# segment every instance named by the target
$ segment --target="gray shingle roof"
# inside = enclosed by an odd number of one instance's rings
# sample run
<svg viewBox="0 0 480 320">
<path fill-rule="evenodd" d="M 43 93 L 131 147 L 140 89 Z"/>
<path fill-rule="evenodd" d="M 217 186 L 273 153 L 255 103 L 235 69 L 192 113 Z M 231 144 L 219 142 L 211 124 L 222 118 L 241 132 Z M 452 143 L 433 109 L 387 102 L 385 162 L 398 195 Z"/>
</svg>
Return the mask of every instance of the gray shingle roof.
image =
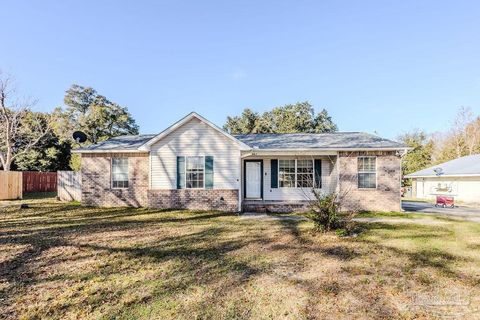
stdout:
<svg viewBox="0 0 480 320">
<path fill-rule="evenodd" d="M 441 168 L 443 176 L 459 176 L 480 175 L 480 154 L 475 155 L 467 156 L 459 158 L 437 165 L 427 168 L 405 176 L 407 178 L 437 176 L 437 175 L 434 169 Z"/>
<path fill-rule="evenodd" d="M 249 134 L 235 135 L 233 136 L 251 147 L 261 149 L 315 149 L 319 148 L 326 149 L 338 149 L 389 148 L 407 148 L 403 144 L 396 142 L 371 134 L 359 132 L 339 132 L 335 133 L 307 134 L 302 133 L 284 134 Z"/>
<path fill-rule="evenodd" d="M 128 150 L 135 150 L 137 149 L 149 140 L 156 136 L 156 134 L 143 134 L 141 135 L 127 135 L 115 137 L 99 143 L 95 145 L 91 145 L 76 149 L 75 150 L 76 152 L 95 151 L 105 151 Z"/>
<path fill-rule="evenodd" d="M 252 134 L 234 135 L 234 137 L 252 148 L 261 149 L 357 149 L 406 148 L 403 144 L 386 139 L 371 134 L 358 132 L 339 132 L 337 133 L 309 134 L 300 133 L 288 134 Z M 86 146 L 75 150 L 75 152 L 85 152 L 92 151 L 96 152 L 107 151 L 135 150 L 157 135 L 154 134 L 145 134 L 141 135 L 130 135 L 115 137 L 95 145 Z"/>
</svg>

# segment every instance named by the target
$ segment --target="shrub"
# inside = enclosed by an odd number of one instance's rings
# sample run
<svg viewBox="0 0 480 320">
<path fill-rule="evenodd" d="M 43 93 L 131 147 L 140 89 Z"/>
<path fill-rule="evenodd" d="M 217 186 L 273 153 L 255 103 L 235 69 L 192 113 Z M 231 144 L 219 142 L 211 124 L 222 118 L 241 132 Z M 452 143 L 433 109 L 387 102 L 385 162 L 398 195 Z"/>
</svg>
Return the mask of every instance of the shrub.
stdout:
<svg viewBox="0 0 480 320">
<path fill-rule="evenodd" d="M 307 216 L 313 221 L 314 225 L 316 231 L 321 232 L 327 232 L 334 229 L 338 227 L 339 221 L 338 215 L 339 211 L 339 204 L 337 198 L 335 194 L 323 195 L 317 192 L 315 194 L 315 200 L 311 202 L 311 208 Z"/>
<path fill-rule="evenodd" d="M 310 201 L 310 210 L 307 215 L 314 223 L 314 230 L 318 232 L 328 232 L 336 229 L 336 234 L 340 236 L 349 236 L 358 232 L 357 227 L 353 220 L 356 212 L 340 213 L 341 203 L 341 197 L 335 193 L 326 195 L 321 193 L 317 190 L 312 191 L 316 199 Z"/>
</svg>

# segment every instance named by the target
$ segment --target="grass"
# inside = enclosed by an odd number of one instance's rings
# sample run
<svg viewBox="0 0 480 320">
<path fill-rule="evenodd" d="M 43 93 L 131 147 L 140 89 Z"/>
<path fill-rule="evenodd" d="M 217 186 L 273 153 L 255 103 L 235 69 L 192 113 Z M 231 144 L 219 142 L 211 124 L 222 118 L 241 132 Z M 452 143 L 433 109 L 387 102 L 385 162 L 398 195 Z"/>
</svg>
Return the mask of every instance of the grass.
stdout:
<svg viewBox="0 0 480 320">
<path fill-rule="evenodd" d="M 74 204 L 64 204 L 51 199 L 28 199 L 29 209 L 19 209 L 18 202 L 0 209 L 0 318 L 13 319 L 230 319 L 307 319 L 324 318 L 391 319 L 436 318 L 440 315 L 456 315 L 471 319 L 480 316 L 476 308 L 480 305 L 480 224 L 447 220 L 440 225 L 371 223 L 362 225 L 363 232 L 356 238 L 344 238 L 331 234 L 319 235 L 311 232 L 312 226 L 309 221 L 242 219 L 234 215 L 217 212 L 195 212 L 124 208 L 87 208 Z M 370 214 L 380 217 L 399 214 Z M 414 215 L 408 219 L 422 219 Z"/>
<path fill-rule="evenodd" d="M 53 198 L 57 196 L 57 192 L 31 192 L 27 193 L 24 193 L 23 195 L 23 199 L 25 200 L 40 199 L 49 198 Z"/>
</svg>

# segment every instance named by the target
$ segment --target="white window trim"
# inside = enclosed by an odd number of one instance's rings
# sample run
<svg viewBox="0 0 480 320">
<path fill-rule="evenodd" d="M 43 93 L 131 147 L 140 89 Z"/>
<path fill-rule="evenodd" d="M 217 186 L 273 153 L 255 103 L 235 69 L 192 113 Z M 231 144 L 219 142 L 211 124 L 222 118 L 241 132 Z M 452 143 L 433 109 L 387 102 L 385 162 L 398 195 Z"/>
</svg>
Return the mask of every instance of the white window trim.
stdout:
<svg viewBox="0 0 480 320">
<path fill-rule="evenodd" d="M 276 159 L 278 163 L 277 170 L 277 184 L 278 188 L 291 189 L 312 189 L 309 187 L 298 187 L 297 184 L 297 174 L 298 176 L 297 167 L 297 160 L 310 160 L 312 161 L 312 165 L 313 173 L 312 171 L 313 179 L 313 187 L 317 186 L 316 185 L 315 168 L 315 160 L 313 159 L 298 159 L 287 158 L 283 159 Z M 295 162 L 295 176 L 294 187 L 287 187 L 281 186 L 280 181 L 280 160 L 294 160 Z M 314 188 L 317 189 L 322 189 L 320 188 Z"/>
<path fill-rule="evenodd" d="M 129 189 L 130 187 L 130 170 L 129 157 L 111 157 L 110 160 L 110 172 L 111 178 L 110 176 L 111 189 L 118 190 L 122 190 Z M 114 187 L 113 184 L 113 159 L 117 159 L 119 158 L 123 158 L 127 159 L 127 166 L 128 168 L 127 173 L 128 181 L 127 179 L 128 185 L 128 187 Z"/>
<path fill-rule="evenodd" d="M 360 190 L 376 190 L 378 187 L 378 177 L 377 160 L 377 156 L 358 156 L 357 159 L 357 189 Z M 375 173 L 375 188 L 371 188 L 359 187 L 359 174 L 361 173 Z M 375 172 L 369 171 L 360 171 L 358 168 L 358 164 L 359 158 L 374 158 L 375 160 Z"/>
<path fill-rule="evenodd" d="M 205 189 L 205 175 L 206 169 L 205 156 L 197 156 L 193 155 L 195 156 L 184 156 L 185 160 L 184 166 L 185 184 L 185 189 Z M 203 160 L 203 184 L 201 188 L 188 188 L 187 185 L 187 158 L 189 157 L 201 157 Z"/>
</svg>

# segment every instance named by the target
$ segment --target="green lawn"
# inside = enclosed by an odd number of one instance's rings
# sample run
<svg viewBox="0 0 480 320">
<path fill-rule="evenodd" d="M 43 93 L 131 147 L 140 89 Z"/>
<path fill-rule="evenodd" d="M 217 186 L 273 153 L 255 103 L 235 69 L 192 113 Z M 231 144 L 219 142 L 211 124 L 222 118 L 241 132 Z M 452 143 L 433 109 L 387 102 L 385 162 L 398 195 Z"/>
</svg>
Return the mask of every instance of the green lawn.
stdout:
<svg viewBox="0 0 480 320">
<path fill-rule="evenodd" d="M 29 209 L 19 209 L 18 205 L 0 208 L 0 318 L 51 319 L 254 319 L 376 318 L 436 318 L 443 315 L 454 315 L 470 319 L 479 318 L 480 294 L 480 224 L 439 219 L 443 223 L 433 225 L 373 223 L 361 225 L 362 231 L 357 237 L 341 238 L 334 234 L 318 235 L 311 232 L 311 222 L 242 219 L 234 215 L 215 212 L 191 212 L 122 208 L 98 209 L 60 203 L 52 199 L 31 199 Z M 381 217 L 405 215 L 401 213 L 386 215 L 367 215 Z M 408 219 L 425 219 L 418 215 Z"/>
</svg>

